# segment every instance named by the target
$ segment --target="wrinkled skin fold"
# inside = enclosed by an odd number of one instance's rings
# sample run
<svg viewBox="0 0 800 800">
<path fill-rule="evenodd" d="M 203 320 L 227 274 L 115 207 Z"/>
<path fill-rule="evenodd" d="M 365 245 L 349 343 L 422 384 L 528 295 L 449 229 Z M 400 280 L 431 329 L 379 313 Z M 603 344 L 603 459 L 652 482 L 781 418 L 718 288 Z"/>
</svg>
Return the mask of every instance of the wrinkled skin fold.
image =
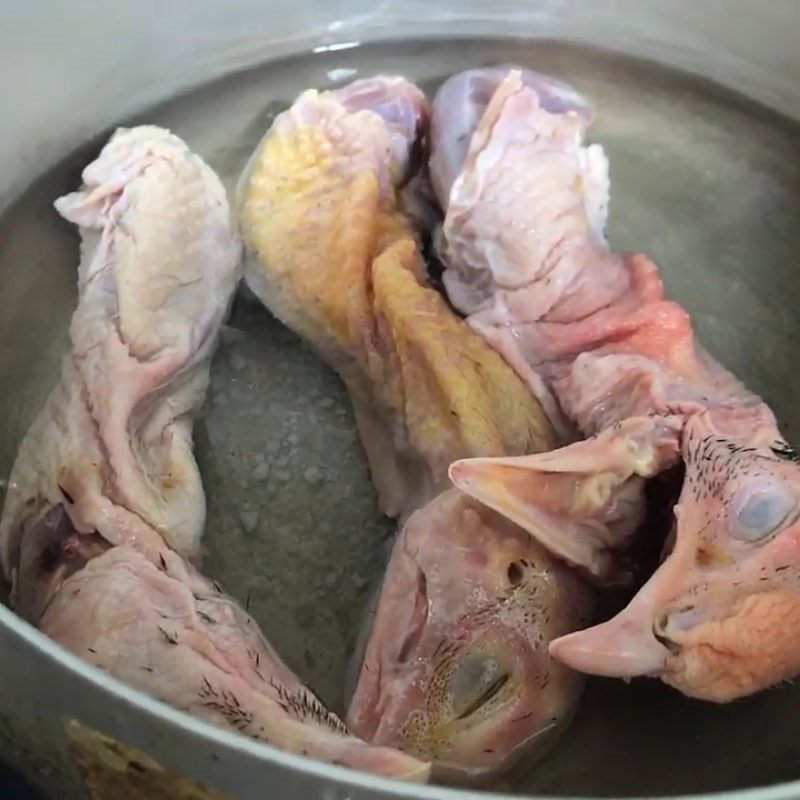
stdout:
<svg viewBox="0 0 800 800">
<path fill-rule="evenodd" d="M 554 553 L 601 583 L 614 578 L 617 559 L 643 521 L 642 482 L 682 461 L 686 480 L 676 508 L 675 547 L 622 614 L 603 625 L 558 639 L 549 648 L 558 659 L 586 672 L 621 677 L 655 675 L 691 696 L 723 702 L 758 691 L 800 672 L 795 620 L 800 603 L 799 559 L 792 549 L 799 534 L 800 468 L 796 454 L 782 439 L 771 410 L 711 358 L 696 341 L 687 313 L 666 297 L 655 264 L 643 254 L 615 255 L 604 239 L 609 186 L 606 159 L 599 145 L 584 146 L 583 138 L 592 116 L 587 102 L 548 78 L 521 70 L 493 68 L 451 77 L 434 101 L 431 170 L 445 216 L 440 240 L 448 297 L 531 386 L 563 434 L 572 426 L 589 438 L 552 453 L 512 459 L 479 459 L 456 462 L 449 471 L 456 486 L 517 522 Z"/>
<path fill-rule="evenodd" d="M 0 549 L 4 571 L 13 583 L 12 602 L 18 612 L 64 646 L 95 665 L 178 708 L 295 753 L 403 779 L 426 780 L 429 766 L 394 749 L 373 747 L 353 737 L 285 667 L 256 624 L 223 590 L 196 570 L 205 516 L 204 496 L 192 450 L 192 423 L 205 395 L 211 357 L 240 273 L 240 247 L 223 187 L 212 171 L 175 136 L 156 127 L 120 129 L 83 173 L 84 187 L 56 202 L 57 211 L 80 227 L 82 237 L 78 305 L 70 325 L 70 349 L 63 362 L 60 379 L 21 445 L 12 472 L 0 526 Z"/>
<path fill-rule="evenodd" d="M 382 510 L 406 523 L 394 546 L 347 720 L 354 733 L 380 744 L 396 746 L 427 761 L 448 781 L 482 780 L 507 769 L 522 758 L 531 758 L 571 716 L 581 688 L 576 674 L 551 660 L 546 645 L 552 638 L 577 627 L 590 606 L 587 588 L 519 529 L 447 488 L 447 470 L 453 459 L 482 455 L 520 455 L 549 449 L 556 442 L 551 427 L 528 387 L 494 350 L 453 313 L 428 281 L 413 220 L 401 197 L 427 124 L 428 107 L 420 91 L 402 78 L 381 76 L 328 92 L 307 91 L 274 122 L 242 176 L 237 196 L 247 253 L 247 282 L 270 310 L 305 338 L 340 376 L 348 390 Z M 433 651 L 446 645 L 447 667 L 428 668 Z"/>
</svg>

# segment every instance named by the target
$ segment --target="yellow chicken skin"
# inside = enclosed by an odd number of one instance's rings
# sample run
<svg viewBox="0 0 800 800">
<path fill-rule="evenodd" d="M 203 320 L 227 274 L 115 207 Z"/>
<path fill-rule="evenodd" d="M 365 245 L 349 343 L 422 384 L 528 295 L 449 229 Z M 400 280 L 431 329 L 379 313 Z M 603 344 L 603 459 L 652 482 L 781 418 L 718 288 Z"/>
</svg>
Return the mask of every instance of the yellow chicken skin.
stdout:
<svg viewBox="0 0 800 800">
<path fill-rule="evenodd" d="M 402 78 L 377 77 L 330 92 L 307 91 L 275 121 L 246 168 L 238 188 L 240 222 L 247 251 L 247 283 L 273 313 L 307 340 L 344 381 L 352 399 L 361 438 L 384 512 L 405 522 L 391 557 L 347 723 L 354 733 L 432 760 L 449 781 L 487 779 L 529 756 L 570 718 L 582 686 L 577 674 L 553 661 L 546 650 L 550 640 L 577 627 L 588 611 L 588 589 L 518 528 L 491 514 L 480 521 L 472 503 L 448 488 L 447 469 L 453 460 L 467 456 L 535 453 L 554 447 L 556 438 L 536 399 L 510 366 L 456 315 L 429 282 L 414 226 L 399 193 L 410 172 L 427 124 L 427 105 L 421 91 Z M 446 652 L 448 676 L 424 664 Z"/>
<path fill-rule="evenodd" d="M 535 399 L 502 358 L 449 309 L 437 291 L 428 285 L 425 267 L 411 223 L 400 207 L 397 184 L 405 172 L 418 128 L 427 118 L 423 96 L 403 79 L 384 79 L 377 89 L 356 84 L 334 93 L 305 92 L 292 108 L 279 117 L 254 156 L 240 184 L 240 223 L 251 255 L 246 277 L 250 286 L 275 315 L 306 338 L 343 379 L 349 390 L 384 512 L 405 517 L 447 485 L 446 471 L 453 460 L 468 455 L 527 453 L 554 446 L 551 428 Z M 377 91 L 404 93 L 414 110 L 387 122 L 367 106 Z M 407 145 L 402 151 L 397 142 L 405 134 Z"/>
</svg>

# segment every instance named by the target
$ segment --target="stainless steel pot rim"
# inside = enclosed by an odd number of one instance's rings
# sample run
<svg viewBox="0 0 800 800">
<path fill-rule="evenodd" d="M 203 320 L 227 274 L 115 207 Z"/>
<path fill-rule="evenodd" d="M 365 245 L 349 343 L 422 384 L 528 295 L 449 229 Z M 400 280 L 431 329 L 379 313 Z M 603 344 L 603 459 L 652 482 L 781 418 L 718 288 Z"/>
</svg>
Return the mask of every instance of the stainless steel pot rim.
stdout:
<svg viewBox="0 0 800 800">
<path fill-rule="evenodd" d="M 282 752 L 268 745 L 225 730 L 181 712 L 117 680 L 60 647 L 0 603 L 0 624 L 11 636 L 96 692 L 96 704 L 111 703 L 121 712 L 135 708 L 165 727 L 219 748 L 221 757 L 225 750 L 320 781 L 332 787 L 330 797 L 343 800 L 351 790 L 361 797 L 375 793 L 385 797 L 439 800 L 475 800 L 476 792 L 432 786 L 411 786 Z M 448 29 L 450 35 L 473 35 L 476 21 L 497 36 L 518 35 L 522 23 L 537 22 L 536 38 L 572 39 L 605 49 L 656 61 L 703 76 L 795 118 L 800 117 L 798 83 L 787 79 L 773 86 L 757 63 L 753 77 L 749 71 L 755 65 L 735 52 L 709 61 L 699 57 L 699 45 L 706 32 L 698 28 L 690 39 L 668 49 L 656 36 L 642 37 L 624 24 L 613 31 L 601 25 L 601 14 L 576 28 L 574 21 L 551 18 L 547 13 L 520 12 L 506 16 L 499 18 L 492 13 L 473 13 L 467 16 L 443 13 L 438 20 L 426 19 L 424 26 L 403 19 L 403 36 L 425 36 L 431 28 Z M 107 107 L 102 116 L 109 119 L 89 119 L 65 125 L 63 132 L 42 143 L 42 162 L 48 165 L 81 141 L 121 115 L 142 109 L 166 96 L 239 69 L 246 69 L 270 53 L 270 59 L 350 43 L 370 43 L 381 37 L 395 38 L 387 24 L 373 25 L 368 17 L 348 22 L 343 31 L 332 26 L 325 30 L 296 32 L 277 41 L 257 34 L 210 57 L 205 53 L 182 58 L 171 76 L 172 85 L 152 81 L 123 93 L 126 107 Z M 785 800 L 800 798 L 800 780 L 765 787 L 677 796 L 684 800 Z M 8 180 L 0 193 L 0 207 L 33 177 L 20 170 L 14 182 Z M 493 793 L 479 794 L 487 800 L 508 800 L 509 795 Z M 787 16 L 794 4 L 785 2 L 780 7 Z M 550 795 L 536 795 L 537 800 L 550 800 Z M 717 14 L 715 24 L 726 24 Z M 158 760 L 158 751 L 147 753 Z M 114 736 L 114 730 L 102 731 Z"/>
<path fill-rule="evenodd" d="M 186 733 L 196 735 L 224 750 L 233 750 L 257 759 L 314 777 L 337 786 L 382 793 L 385 797 L 414 798 L 421 800 L 475 800 L 477 794 L 473 791 L 433 786 L 410 785 L 283 752 L 267 744 L 230 732 L 171 707 L 123 683 L 61 647 L 4 606 L 0 604 L 0 623 L 44 656 L 93 686 L 98 692 L 98 700 L 104 694 L 117 703 L 135 706 L 165 725 L 183 729 Z M 800 780 L 771 786 L 742 790 L 675 796 L 685 800 L 707 800 L 714 798 L 729 800 L 783 800 L 800 796 Z M 507 800 L 512 795 L 492 793 L 479 793 L 486 800 Z M 564 800 L 556 796 L 536 795 L 537 800 Z M 590 797 L 576 797 L 572 800 L 595 800 Z M 158 759 L 158 752 L 148 754 Z M 671 800 L 670 796 L 664 796 L 662 800 Z M 626 800 L 639 800 L 629 796 Z"/>
</svg>

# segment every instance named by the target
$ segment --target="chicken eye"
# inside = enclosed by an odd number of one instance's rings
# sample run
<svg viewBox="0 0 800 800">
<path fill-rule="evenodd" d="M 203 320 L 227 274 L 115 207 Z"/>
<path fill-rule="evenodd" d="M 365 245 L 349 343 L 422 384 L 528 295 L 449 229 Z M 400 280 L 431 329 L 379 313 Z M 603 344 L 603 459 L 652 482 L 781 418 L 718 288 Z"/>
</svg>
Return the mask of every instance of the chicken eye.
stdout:
<svg viewBox="0 0 800 800">
<path fill-rule="evenodd" d="M 751 492 L 740 504 L 735 504 L 731 527 L 733 537 L 746 542 L 754 542 L 761 541 L 779 529 L 794 511 L 797 505 L 796 500 L 792 493 L 782 487 L 774 486 L 765 486 Z"/>
<path fill-rule="evenodd" d="M 510 672 L 492 656 L 471 653 L 461 664 L 452 677 L 449 688 L 451 705 L 456 719 L 464 720 L 486 706 L 497 697 L 511 678 Z"/>
</svg>

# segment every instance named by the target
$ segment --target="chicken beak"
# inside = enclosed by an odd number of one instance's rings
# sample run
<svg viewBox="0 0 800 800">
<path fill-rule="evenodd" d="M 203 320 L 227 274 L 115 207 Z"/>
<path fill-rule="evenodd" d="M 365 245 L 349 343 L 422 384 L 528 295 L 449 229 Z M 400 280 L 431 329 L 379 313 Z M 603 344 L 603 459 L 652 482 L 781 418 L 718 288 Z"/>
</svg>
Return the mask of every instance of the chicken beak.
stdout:
<svg viewBox="0 0 800 800">
<path fill-rule="evenodd" d="M 550 654 L 557 660 L 581 672 L 608 677 L 627 678 L 642 676 L 656 676 L 664 671 L 671 653 L 655 636 L 653 630 L 655 604 L 646 587 L 623 611 L 609 621 L 585 630 L 575 632 L 554 640 L 549 646 Z"/>
<path fill-rule="evenodd" d="M 590 577 L 605 580 L 615 572 L 615 564 L 603 538 L 595 535 L 582 524 L 583 518 L 592 516 L 604 501 L 595 499 L 592 478 L 571 478 L 568 472 L 570 461 L 552 453 L 505 458 L 476 458 L 457 461 L 450 466 L 449 476 L 456 488 L 517 524 L 553 555 L 587 572 Z"/>
<path fill-rule="evenodd" d="M 474 458 L 454 462 L 449 469 L 449 476 L 454 486 L 467 495 L 489 507 L 529 531 L 531 526 L 531 510 L 530 503 L 526 502 L 526 479 L 533 476 L 525 469 L 524 459 Z"/>
</svg>

